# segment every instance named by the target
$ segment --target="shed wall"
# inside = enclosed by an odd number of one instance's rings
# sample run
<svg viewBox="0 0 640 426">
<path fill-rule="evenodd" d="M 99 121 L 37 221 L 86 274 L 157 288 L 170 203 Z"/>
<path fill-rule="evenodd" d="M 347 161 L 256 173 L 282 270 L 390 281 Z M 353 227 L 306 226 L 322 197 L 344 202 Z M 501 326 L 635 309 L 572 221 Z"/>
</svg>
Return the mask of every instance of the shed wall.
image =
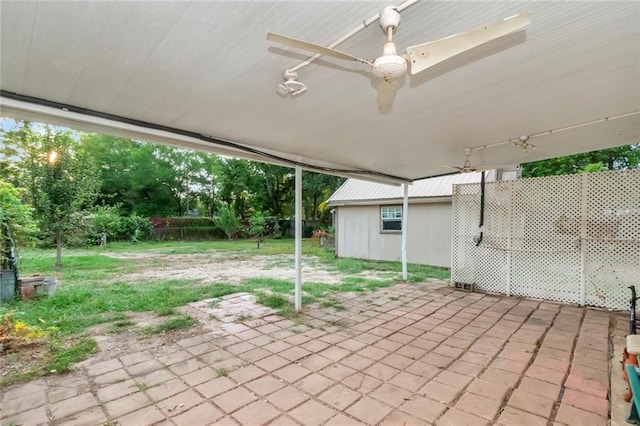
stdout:
<svg viewBox="0 0 640 426">
<path fill-rule="evenodd" d="M 401 261 L 401 233 L 381 233 L 380 228 L 380 206 L 374 206 L 343 206 L 337 207 L 336 223 L 337 253 L 338 257 L 349 257 L 374 260 Z M 407 248 L 409 263 L 450 267 L 451 239 L 451 203 L 437 203 L 409 204 Z"/>
</svg>

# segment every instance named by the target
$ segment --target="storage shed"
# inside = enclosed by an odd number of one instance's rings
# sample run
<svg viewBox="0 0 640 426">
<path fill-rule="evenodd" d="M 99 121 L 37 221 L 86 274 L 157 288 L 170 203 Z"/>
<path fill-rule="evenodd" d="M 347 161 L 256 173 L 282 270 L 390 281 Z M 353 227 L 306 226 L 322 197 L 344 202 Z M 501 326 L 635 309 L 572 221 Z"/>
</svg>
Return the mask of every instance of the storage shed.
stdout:
<svg viewBox="0 0 640 426">
<path fill-rule="evenodd" d="M 328 205 L 334 209 L 335 245 L 336 256 L 376 260 L 401 261 L 401 243 L 403 190 L 401 186 L 388 185 L 353 179 L 349 179 L 328 199 Z M 482 173 L 474 172 L 418 180 L 409 186 L 407 257 L 408 263 L 413 263 L 447 267 L 451 267 L 452 199 L 452 189 L 454 184 L 473 183 L 480 182 Z M 486 181 L 514 179 L 518 173 L 514 170 L 485 171 Z"/>
</svg>

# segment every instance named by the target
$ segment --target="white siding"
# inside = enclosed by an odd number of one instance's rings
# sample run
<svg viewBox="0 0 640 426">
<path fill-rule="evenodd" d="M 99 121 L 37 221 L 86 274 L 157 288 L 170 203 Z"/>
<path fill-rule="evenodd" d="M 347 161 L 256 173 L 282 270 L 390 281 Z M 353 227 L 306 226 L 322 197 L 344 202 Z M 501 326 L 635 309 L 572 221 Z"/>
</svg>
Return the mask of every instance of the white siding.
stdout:
<svg viewBox="0 0 640 426">
<path fill-rule="evenodd" d="M 380 233 L 380 206 L 343 206 L 337 208 L 337 256 L 342 257 L 349 257 L 376 260 L 401 261 L 401 233 Z M 450 267 L 451 242 L 451 203 L 446 203 L 409 204 L 408 229 L 408 262 L 412 263 Z"/>
</svg>

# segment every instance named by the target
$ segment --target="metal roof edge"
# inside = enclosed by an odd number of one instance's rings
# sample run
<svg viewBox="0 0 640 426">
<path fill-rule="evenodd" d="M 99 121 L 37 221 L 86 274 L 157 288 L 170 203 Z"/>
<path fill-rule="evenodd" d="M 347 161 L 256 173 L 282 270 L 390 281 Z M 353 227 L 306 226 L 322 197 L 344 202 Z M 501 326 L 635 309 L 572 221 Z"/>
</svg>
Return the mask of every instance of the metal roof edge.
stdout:
<svg viewBox="0 0 640 426">
<path fill-rule="evenodd" d="M 385 205 L 402 204 L 403 200 L 402 198 L 390 198 L 392 199 L 356 200 L 335 200 L 327 203 L 327 207 L 337 207 L 360 206 Z M 445 202 L 450 202 L 453 196 L 449 195 L 449 196 L 419 197 L 409 197 L 409 204 L 421 204 Z"/>
</svg>

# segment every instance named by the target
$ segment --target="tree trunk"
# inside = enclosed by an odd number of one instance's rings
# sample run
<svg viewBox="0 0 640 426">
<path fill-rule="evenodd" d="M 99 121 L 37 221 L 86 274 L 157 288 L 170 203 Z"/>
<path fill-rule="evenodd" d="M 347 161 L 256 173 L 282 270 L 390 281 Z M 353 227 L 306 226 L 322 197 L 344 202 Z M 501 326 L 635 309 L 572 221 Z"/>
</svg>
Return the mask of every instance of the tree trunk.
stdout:
<svg viewBox="0 0 640 426">
<path fill-rule="evenodd" d="M 62 266 L 61 256 L 62 250 L 62 243 L 61 232 L 59 231 L 55 233 L 56 245 L 56 260 L 55 267 L 58 268 Z"/>
<path fill-rule="evenodd" d="M 313 200 L 313 220 L 317 220 L 318 218 L 318 196 L 316 195 L 314 195 Z"/>
</svg>

